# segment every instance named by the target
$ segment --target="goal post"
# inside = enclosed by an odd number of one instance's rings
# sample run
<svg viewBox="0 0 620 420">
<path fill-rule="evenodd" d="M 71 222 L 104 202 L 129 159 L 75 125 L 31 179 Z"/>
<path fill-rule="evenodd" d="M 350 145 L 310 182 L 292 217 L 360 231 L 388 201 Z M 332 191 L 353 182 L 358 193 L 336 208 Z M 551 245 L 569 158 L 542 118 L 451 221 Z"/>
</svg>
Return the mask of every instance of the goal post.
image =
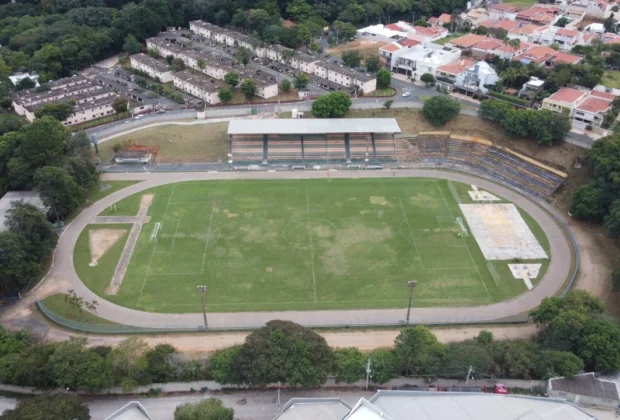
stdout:
<svg viewBox="0 0 620 420">
<path fill-rule="evenodd" d="M 161 226 L 161 224 L 160 222 L 156 222 L 154 225 L 153 231 L 151 232 L 150 241 L 151 242 L 155 241 L 156 243 L 158 240 L 158 234 L 160 230 Z"/>
<path fill-rule="evenodd" d="M 456 223 L 457 223 L 460 229 L 460 231 L 458 235 L 461 237 L 466 237 L 468 236 L 468 232 L 467 228 L 466 228 L 462 218 L 461 217 L 457 217 L 456 219 Z"/>
</svg>

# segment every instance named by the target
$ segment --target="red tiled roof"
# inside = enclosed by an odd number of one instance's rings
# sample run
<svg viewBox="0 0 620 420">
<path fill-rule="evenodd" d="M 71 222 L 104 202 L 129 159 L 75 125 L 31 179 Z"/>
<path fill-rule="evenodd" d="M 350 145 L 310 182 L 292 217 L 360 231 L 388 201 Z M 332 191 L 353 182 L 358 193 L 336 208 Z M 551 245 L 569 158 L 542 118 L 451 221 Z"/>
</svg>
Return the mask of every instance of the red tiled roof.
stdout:
<svg viewBox="0 0 620 420">
<path fill-rule="evenodd" d="M 438 68 L 438 71 L 447 73 L 457 75 L 461 73 L 472 66 L 477 62 L 470 58 L 461 58 L 457 60 L 445 65 Z"/>
<path fill-rule="evenodd" d="M 475 45 L 474 48 L 482 50 L 494 50 L 503 45 L 503 42 L 496 39 L 488 39 L 486 40 L 481 42 Z"/>
<path fill-rule="evenodd" d="M 284 20 L 282 25 L 287 28 L 291 28 L 297 25 L 296 24 L 296 23 L 292 21 L 287 19 L 288 20 Z"/>
<path fill-rule="evenodd" d="M 515 34 L 520 35 L 528 35 L 541 28 L 541 27 L 535 24 L 530 23 L 508 32 Z"/>
<path fill-rule="evenodd" d="M 433 37 L 445 32 L 447 32 L 447 29 L 438 26 L 425 28 L 425 27 L 418 26 L 414 26 L 415 31 L 416 29 L 416 34 L 427 37 Z"/>
<path fill-rule="evenodd" d="M 594 113 L 604 112 L 608 110 L 611 105 L 611 101 L 605 99 L 599 98 L 592 96 L 590 96 L 577 106 L 576 109 L 589 112 Z"/>
<path fill-rule="evenodd" d="M 549 100 L 560 102 L 569 103 L 569 104 L 577 102 L 577 101 L 587 94 L 582 91 L 572 88 L 564 87 L 549 97 Z"/>
<path fill-rule="evenodd" d="M 441 23 L 449 23 L 452 21 L 452 17 L 450 14 L 444 13 L 443 14 L 439 16 L 438 21 Z"/>
<path fill-rule="evenodd" d="M 389 24 L 384 27 L 386 28 L 394 31 L 398 31 L 402 32 L 404 30 L 400 26 L 394 23 L 393 24 Z"/>
<path fill-rule="evenodd" d="M 561 28 L 557 30 L 556 34 L 559 35 L 565 36 L 572 37 L 576 36 L 578 33 L 578 31 L 564 28 Z"/>
<path fill-rule="evenodd" d="M 399 43 L 404 46 L 407 47 L 412 47 L 421 44 L 421 42 L 417 40 L 409 38 L 405 38 L 401 40 L 400 39 Z"/>
<path fill-rule="evenodd" d="M 487 8 L 489 9 L 498 10 L 508 12 L 517 12 L 521 10 L 521 9 L 513 5 L 509 4 L 500 3 L 496 3 L 496 4 L 491 5 Z"/>
<path fill-rule="evenodd" d="M 456 46 L 463 48 L 469 48 L 489 38 L 480 35 L 472 34 L 468 34 L 461 37 L 451 40 L 450 43 Z"/>
<path fill-rule="evenodd" d="M 499 29 L 503 29 L 508 32 L 513 30 L 520 26 L 518 22 L 505 19 L 493 20 L 489 19 L 484 21 L 480 23 L 480 25 L 488 28 Z"/>
<path fill-rule="evenodd" d="M 380 48 L 380 50 L 391 52 L 394 52 L 402 48 L 397 44 L 395 43 L 391 43 Z"/>
<path fill-rule="evenodd" d="M 537 47 L 532 48 L 526 52 L 526 54 L 535 58 L 536 59 L 541 59 L 547 56 L 554 56 L 559 53 L 558 52 L 550 47 L 539 46 Z"/>
<path fill-rule="evenodd" d="M 566 53 L 558 52 L 553 58 L 552 62 L 560 62 L 570 64 L 575 64 L 582 60 L 582 57 L 575 55 Z"/>
<path fill-rule="evenodd" d="M 436 24 L 439 23 L 439 18 L 437 17 L 432 17 L 428 19 L 428 23 L 432 24 Z"/>
<path fill-rule="evenodd" d="M 613 101 L 616 97 L 613 93 L 600 91 L 594 90 L 592 90 L 590 95 L 593 96 Z"/>
</svg>

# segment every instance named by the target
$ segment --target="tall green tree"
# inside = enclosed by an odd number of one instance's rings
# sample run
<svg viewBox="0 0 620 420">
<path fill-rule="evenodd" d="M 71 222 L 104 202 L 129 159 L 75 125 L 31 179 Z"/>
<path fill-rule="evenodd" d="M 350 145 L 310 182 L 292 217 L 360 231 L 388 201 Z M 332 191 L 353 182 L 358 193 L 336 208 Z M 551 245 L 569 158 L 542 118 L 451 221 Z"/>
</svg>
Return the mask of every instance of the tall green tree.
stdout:
<svg viewBox="0 0 620 420">
<path fill-rule="evenodd" d="M 370 355 L 371 365 L 371 377 L 373 382 L 377 384 L 382 384 L 387 382 L 391 379 L 398 377 L 400 374 L 400 363 L 398 358 L 392 350 L 388 348 L 375 349 Z"/>
<path fill-rule="evenodd" d="M 214 398 L 210 398 L 197 403 L 187 403 L 179 406 L 175 409 L 174 420 L 232 420 L 234 415 L 234 409 L 224 407 L 221 400 Z"/>
<path fill-rule="evenodd" d="M 294 82 L 294 84 L 295 88 L 299 90 L 303 90 L 306 88 L 310 81 L 310 79 L 306 73 L 300 72 L 295 75 Z"/>
<path fill-rule="evenodd" d="M 0 233 L 0 285 L 2 296 L 8 297 L 14 296 L 23 288 L 40 272 L 40 268 L 36 261 L 34 261 L 28 253 L 29 245 L 21 235 L 6 231 Z"/>
<path fill-rule="evenodd" d="M 22 236 L 25 240 L 27 244 L 27 254 L 35 261 L 39 263 L 45 262 L 55 248 L 58 238 L 46 216 L 37 208 L 31 204 L 21 201 L 11 203 L 11 208 L 8 210 L 5 224 L 9 232 Z"/>
<path fill-rule="evenodd" d="M 234 365 L 242 346 L 234 346 L 216 351 L 209 359 L 209 371 L 213 379 L 220 384 L 238 384 L 243 382 L 242 378 L 239 377 L 235 371 Z"/>
<path fill-rule="evenodd" d="M 236 372 L 247 384 L 258 385 L 281 382 L 294 386 L 315 387 L 320 386 L 325 380 L 333 365 L 333 354 L 323 337 L 310 330 L 289 321 L 269 321 L 266 326 L 251 333 L 243 344 L 235 361 L 234 366 Z"/>
<path fill-rule="evenodd" d="M 332 92 L 321 96 L 314 101 L 312 105 L 312 112 L 315 117 L 322 118 L 341 118 L 348 114 L 352 102 L 350 97 L 347 93 L 340 91 Z"/>
<path fill-rule="evenodd" d="M 239 83 L 239 74 L 235 72 L 231 71 L 226 74 L 224 78 L 224 80 L 233 90 Z"/>
<path fill-rule="evenodd" d="M 391 84 L 391 73 L 388 69 L 384 68 L 378 70 L 376 75 L 377 77 L 377 88 L 380 89 L 387 89 Z"/>
<path fill-rule="evenodd" d="M 443 351 L 443 347 L 432 332 L 427 328 L 423 326 L 417 326 L 403 329 L 396 338 L 394 346 L 394 352 L 400 361 L 402 369 L 406 375 L 416 374 L 427 374 L 435 371 L 441 362 Z"/>
<path fill-rule="evenodd" d="M 334 350 L 335 362 L 335 377 L 336 383 L 342 382 L 349 383 L 355 382 L 363 378 L 366 373 L 366 365 L 368 357 L 362 353 L 358 348 L 342 348 Z"/>
<path fill-rule="evenodd" d="M 241 83 L 240 88 L 241 92 L 243 93 L 245 97 L 248 101 L 255 97 L 257 93 L 257 87 L 256 82 L 252 79 L 248 78 Z"/>
<path fill-rule="evenodd" d="M 370 56 L 365 59 L 365 63 L 367 71 L 369 72 L 376 73 L 381 67 L 381 61 L 379 57 L 377 56 Z"/>
<path fill-rule="evenodd" d="M 434 96 L 424 102 L 422 113 L 425 118 L 435 126 L 442 126 L 459 114 L 460 110 L 460 103 L 449 96 L 441 95 Z"/>
<path fill-rule="evenodd" d="M 45 394 L 43 395 L 21 399 L 18 403 L 15 409 L 6 411 L 0 416 L 0 420 L 47 420 L 51 419 L 58 420 L 90 420 L 89 408 L 79 397 L 65 394 Z"/>
<path fill-rule="evenodd" d="M 252 55 L 251 51 L 248 48 L 244 47 L 239 47 L 235 52 L 235 59 L 236 57 L 238 63 L 245 66 L 249 64 L 251 59 Z"/>
<path fill-rule="evenodd" d="M 74 111 L 75 104 L 69 101 L 67 102 L 61 102 L 49 104 L 44 105 L 35 111 L 35 116 L 38 118 L 42 118 L 46 116 L 52 117 L 61 122 L 67 119 Z"/>
<path fill-rule="evenodd" d="M 34 178 L 36 187 L 40 194 L 43 203 L 50 208 L 51 213 L 57 220 L 63 220 L 77 209 L 83 200 L 83 190 L 65 169 L 57 167 L 47 166 L 36 171 Z"/>
<path fill-rule="evenodd" d="M 231 101 L 233 97 L 233 93 L 231 89 L 225 88 L 221 88 L 218 92 L 218 97 L 222 103 L 227 103 Z"/>
</svg>

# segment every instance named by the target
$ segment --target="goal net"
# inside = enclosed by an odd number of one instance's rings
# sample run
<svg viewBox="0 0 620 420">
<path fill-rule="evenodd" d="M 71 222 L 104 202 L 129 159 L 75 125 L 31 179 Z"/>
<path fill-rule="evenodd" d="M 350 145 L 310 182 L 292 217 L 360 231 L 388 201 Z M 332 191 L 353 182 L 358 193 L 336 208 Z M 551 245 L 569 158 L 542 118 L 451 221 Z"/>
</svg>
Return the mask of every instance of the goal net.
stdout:
<svg viewBox="0 0 620 420">
<path fill-rule="evenodd" d="M 467 237 L 468 235 L 468 231 L 464 224 L 464 223 L 461 217 L 457 217 L 456 219 L 456 223 L 457 223 L 460 229 L 460 232 L 457 234 L 462 237 Z"/>
<path fill-rule="evenodd" d="M 154 242 L 157 242 L 158 234 L 160 230 L 161 226 L 161 224 L 162 223 L 158 222 L 154 224 L 154 227 L 152 233 L 151 231 L 150 242 L 156 241 Z"/>
</svg>

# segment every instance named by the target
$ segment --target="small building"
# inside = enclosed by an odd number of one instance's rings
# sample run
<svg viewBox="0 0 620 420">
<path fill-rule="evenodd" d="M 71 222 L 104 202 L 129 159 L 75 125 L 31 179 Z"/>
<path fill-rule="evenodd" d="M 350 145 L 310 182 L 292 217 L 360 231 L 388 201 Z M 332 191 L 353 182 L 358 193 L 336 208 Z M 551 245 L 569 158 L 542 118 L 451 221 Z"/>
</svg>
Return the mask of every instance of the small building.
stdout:
<svg viewBox="0 0 620 420">
<path fill-rule="evenodd" d="M 163 83 L 166 83 L 172 81 L 172 72 L 167 65 L 163 62 L 142 53 L 130 56 L 130 61 L 132 68 L 144 72 L 150 77 Z"/>
<path fill-rule="evenodd" d="M 23 202 L 34 206 L 44 213 L 47 213 L 48 207 L 43 202 L 38 192 L 34 191 L 8 191 L 0 199 L 0 231 L 5 231 L 6 229 L 5 223 L 8 216 L 8 212 L 11 208 L 13 202 Z"/>
<path fill-rule="evenodd" d="M 173 74 L 173 82 L 174 86 L 200 99 L 208 104 L 214 105 L 221 102 L 218 95 L 219 87 L 209 81 L 205 75 L 195 75 L 188 70 L 184 70 Z"/>
<path fill-rule="evenodd" d="M 620 402 L 618 386 L 615 380 L 603 379 L 599 374 L 593 373 L 585 373 L 569 378 L 562 377 L 549 379 L 547 391 L 550 397 L 562 398 L 572 403 L 579 404 L 602 406 L 616 409 Z"/>
<path fill-rule="evenodd" d="M 452 17 L 451 15 L 447 13 L 443 13 L 438 17 L 432 17 L 428 19 L 428 23 L 435 26 L 439 25 L 440 26 L 444 26 L 452 22 Z"/>
<path fill-rule="evenodd" d="M 461 37 L 450 40 L 446 45 L 450 45 L 462 49 L 468 49 L 473 47 L 479 43 L 489 39 L 490 38 L 480 35 L 471 33 Z"/>
<path fill-rule="evenodd" d="M 572 111 L 571 116 L 573 119 L 573 127 L 579 129 L 596 128 L 600 126 L 604 119 L 606 113 L 611 110 L 613 101 L 616 97 L 615 94 L 593 90 L 588 97 L 576 106 Z"/>
<path fill-rule="evenodd" d="M 355 89 L 356 86 L 362 93 L 366 94 L 376 90 L 376 76 L 356 71 L 355 70 L 333 64 L 326 61 L 319 61 L 315 63 L 315 75 L 345 87 Z"/>
<path fill-rule="evenodd" d="M 22 80 L 27 78 L 31 80 L 35 83 L 35 87 L 39 87 L 38 79 L 39 75 L 36 73 L 23 73 L 19 72 L 14 74 L 10 76 L 9 75 L 9 79 L 14 86 L 15 86 Z"/>
<path fill-rule="evenodd" d="M 552 48 L 545 46 L 535 46 L 537 47 L 530 48 L 523 53 L 514 56 L 513 60 L 519 61 L 525 64 L 533 63 L 546 66 L 551 66 L 557 63 L 576 64 L 582 61 L 583 57 L 567 53 L 557 51 Z"/>
<path fill-rule="evenodd" d="M 418 81 L 424 73 L 429 73 L 436 77 L 437 69 L 458 59 L 461 55 L 461 50 L 447 46 L 442 46 L 430 43 L 425 45 L 418 45 L 411 48 L 398 50 L 393 53 L 391 63 L 391 68 L 393 72 L 407 75 Z"/>
<path fill-rule="evenodd" d="M 520 97 L 528 98 L 532 98 L 536 96 L 543 88 L 545 81 L 532 76 L 529 81 L 524 84 L 519 92 Z"/>
<path fill-rule="evenodd" d="M 138 402 L 132 401 L 113 413 L 109 416 L 104 419 L 106 420 L 153 420 L 149 415 L 146 409 Z"/>
<path fill-rule="evenodd" d="M 120 150 L 115 153 L 115 162 L 118 164 L 146 164 L 150 162 L 152 158 L 151 152 L 147 150 Z"/>
</svg>

